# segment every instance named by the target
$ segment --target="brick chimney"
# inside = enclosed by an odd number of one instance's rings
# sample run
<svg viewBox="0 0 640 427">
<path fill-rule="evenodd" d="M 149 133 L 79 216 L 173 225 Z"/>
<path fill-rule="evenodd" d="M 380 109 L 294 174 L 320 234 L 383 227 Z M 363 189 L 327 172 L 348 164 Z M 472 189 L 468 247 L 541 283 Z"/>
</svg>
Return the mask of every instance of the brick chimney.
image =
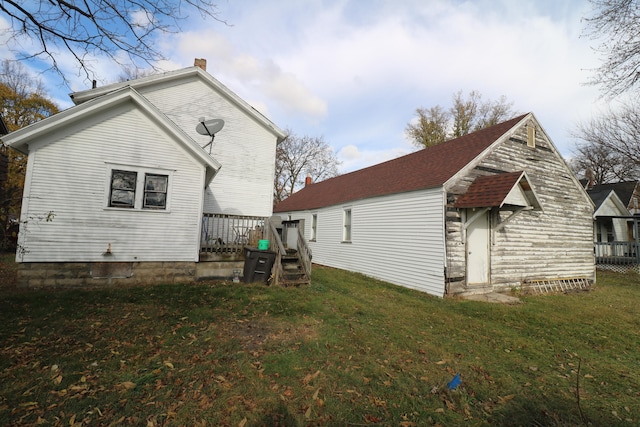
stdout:
<svg viewBox="0 0 640 427">
<path fill-rule="evenodd" d="M 206 71 L 206 66 L 207 60 L 203 58 L 195 58 L 194 62 L 194 66 L 196 66 L 200 68 L 205 71 Z"/>
<path fill-rule="evenodd" d="M 306 178 L 305 179 L 305 187 L 312 184 L 312 176 L 311 178 L 310 174 L 307 174 Z"/>
</svg>

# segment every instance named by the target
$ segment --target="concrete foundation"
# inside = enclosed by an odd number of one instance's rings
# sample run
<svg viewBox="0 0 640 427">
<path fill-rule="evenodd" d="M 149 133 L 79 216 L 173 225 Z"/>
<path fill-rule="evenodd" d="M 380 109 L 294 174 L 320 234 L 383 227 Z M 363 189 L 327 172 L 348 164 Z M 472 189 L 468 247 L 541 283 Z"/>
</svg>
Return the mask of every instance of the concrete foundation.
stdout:
<svg viewBox="0 0 640 427">
<path fill-rule="evenodd" d="M 36 263 L 21 263 L 18 268 L 17 281 L 19 287 L 40 288 L 106 287 L 111 286 L 129 286 L 157 284 L 189 283 L 194 281 L 207 279 L 230 280 L 239 273 L 241 279 L 243 268 L 244 260 L 215 260 L 199 262 L 120 262 L 106 263 L 102 262 Z"/>
</svg>

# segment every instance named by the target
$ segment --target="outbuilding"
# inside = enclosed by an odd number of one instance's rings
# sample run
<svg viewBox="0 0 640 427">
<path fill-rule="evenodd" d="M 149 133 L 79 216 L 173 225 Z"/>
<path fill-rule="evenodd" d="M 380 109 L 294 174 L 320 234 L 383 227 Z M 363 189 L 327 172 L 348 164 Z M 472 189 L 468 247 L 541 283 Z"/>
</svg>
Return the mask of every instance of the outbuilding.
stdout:
<svg viewBox="0 0 640 427">
<path fill-rule="evenodd" d="M 308 185 L 274 207 L 274 212 L 287 220 L 299 221 L 312 250 L 314 263 L 349 270 L 438 296 L 504 291 L 516 287 L 538 288 L 542 286 L 582 287 L 595 283 L 595 267 L 593 247 L 593 203 L 534 115 L 530 113 L 456 139 L 360 170 Z"/>
</svg>

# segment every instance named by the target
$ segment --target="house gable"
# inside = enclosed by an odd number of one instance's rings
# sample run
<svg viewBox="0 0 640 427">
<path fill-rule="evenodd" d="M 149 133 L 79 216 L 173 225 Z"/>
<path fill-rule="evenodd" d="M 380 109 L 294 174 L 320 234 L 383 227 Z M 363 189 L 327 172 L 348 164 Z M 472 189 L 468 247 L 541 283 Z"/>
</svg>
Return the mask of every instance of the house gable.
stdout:
<svg viewBox="0 0 640 427">
<path fill-rule="evenodd" d="M 448 202 L 447 219 L 447 262 L 452 291 L 465 291 L 467 253 L 465 243 L 465 226 L 471 213 L 465 212 L 483 195 L 489 199 L 484 202 L 489 216 L 490 238 L 490 284 L 494 287 L 518 286 L 528 281 L 566 277 L 592 279 L 595 273 L 592 242 L 592 222 L 593 204 L 586 192 L 533 115 L 526 117 L 506 135 L 445 184 Z M 522 185 L 518 198 L 526 198 L 531 208 L 517 206 L 523 202 L 508 203 L 510 195 L 509 187 L 521 171 L 525 172 L 527 185 Z M 481 184 L 492 183 L 501 191 L 494 194 L 483 193 Z M 529 141 L 529 134 L 535 134 L 534 144 Z M 537 132 L 530 132 L 529 128 L 535 128 Z M 541 209 L 536 209 L 534 199 Z M 499 186 L 501 177 L 503 186 Z"/>
<path fill-rule="evenodd" d="M 133 88 L 125 87 L 117 91 L 110 93 L 85 104 L 73 107 L 2 137 L 5 144 L 26 154 L 44 145 L 55 141 L 57 136 L 72 132 L 76 129 L 88 126 L 92 117 L 99 117 L 126 104 L 131 105 L 151 120 L 163 132 L 170 136 L 177 143 L 196 161 L 205 167 L 207 183 L 211 181 L 221 167 L 220 163 L 210 156 L 193 140 Z M 135 133 L 135 128 L 126 129 Z"/>
</svg>

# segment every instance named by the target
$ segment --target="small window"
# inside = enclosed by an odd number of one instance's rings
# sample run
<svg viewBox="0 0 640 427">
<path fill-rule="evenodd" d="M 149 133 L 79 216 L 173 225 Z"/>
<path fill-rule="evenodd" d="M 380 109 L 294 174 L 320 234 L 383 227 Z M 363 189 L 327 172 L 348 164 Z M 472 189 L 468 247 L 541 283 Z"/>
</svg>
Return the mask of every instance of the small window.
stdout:
<svg viewBox="0 0 640 427">
<path fill-rule="evenodd" d="M 351 241 L 351 225 L 352 213 L 351 209 L 346 209 L 344 210 L 343 221 L 343 241 Z"/>
<path fill-rule="evenodd" d="M 535 126 L 531 125 L 527 125 L 527 146 L 533 148 L 537 147 L 536 146 L 536 130 Z"/>
<path fill-rule="evenodd" d="M 146 174 L 145 179 L 144 191 L 143 208 L 148 209 L 165 209 L 166 205 L 168 181 L 168 175 Z"/>
<path fill-rule="evenodd" d="M 317 214 L 313 214 L 312 217 L 311 232 L 311 236 L 310 240 L 316 241 L 317 221 Z"/>
<path fill-rule="evenodd" d="M 137 172 L 113 169 L 112 171 L 109 204 L 110 207 L 126 208 L 134 208 L 135 204 L 135 194 L 137 179 Z"/>
</svg>

